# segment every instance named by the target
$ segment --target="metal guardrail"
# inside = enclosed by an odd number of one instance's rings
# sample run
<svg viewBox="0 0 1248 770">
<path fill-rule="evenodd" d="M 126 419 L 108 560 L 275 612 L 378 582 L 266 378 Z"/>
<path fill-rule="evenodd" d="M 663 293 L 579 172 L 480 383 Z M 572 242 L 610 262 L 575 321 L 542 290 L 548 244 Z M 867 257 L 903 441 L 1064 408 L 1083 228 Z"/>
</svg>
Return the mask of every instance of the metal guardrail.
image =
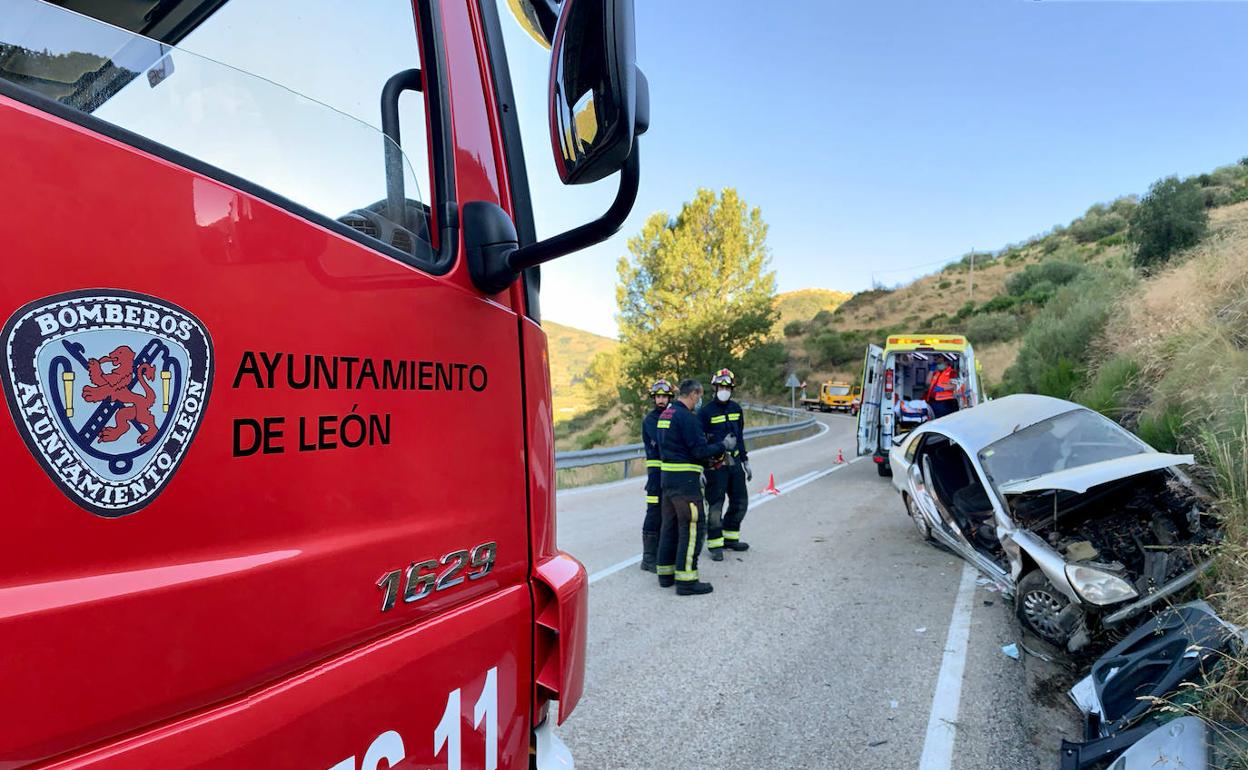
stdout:
<svg viewBox="0 0 1248 770">
<path fill-rule="evenodd" d="M 640 442 L 621 446 L 560 452 L 555 454 L 555 465 L 557 470 L 568 469 L 621 462 L 627 463 L 644 457 L 644 447 Z M 815 417 L 801 409 L 742 403 L 743 408 L 752 411 L 789 417 L 793 422 L 765 426 L 747 427 L 744 432 L 745 439 L 749 439 L 805 430 L 816 424 Z"/>
</svg>

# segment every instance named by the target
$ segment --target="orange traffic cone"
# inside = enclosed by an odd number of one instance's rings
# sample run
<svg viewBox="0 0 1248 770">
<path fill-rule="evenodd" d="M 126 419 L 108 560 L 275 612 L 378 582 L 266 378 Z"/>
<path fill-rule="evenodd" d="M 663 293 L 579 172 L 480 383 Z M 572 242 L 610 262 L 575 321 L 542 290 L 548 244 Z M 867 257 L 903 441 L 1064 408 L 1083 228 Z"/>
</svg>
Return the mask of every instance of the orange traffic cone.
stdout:
<svg viewBox="0 0 1248 770">
<path fill-rule="evenodd" d="M 776 495 L 780 495 L 780 490 L 776 487 L 774 479 L 774 473 L 769 474 L 769 481 L 767 487 L 761 492 Z"/>
<path fill-rule="evenodd" d="M 843 453 L 843 449 L 838 449 L 838 454 L 836 460 L 836 464 L 843 464 L 846 462 Z"/>
</svg>

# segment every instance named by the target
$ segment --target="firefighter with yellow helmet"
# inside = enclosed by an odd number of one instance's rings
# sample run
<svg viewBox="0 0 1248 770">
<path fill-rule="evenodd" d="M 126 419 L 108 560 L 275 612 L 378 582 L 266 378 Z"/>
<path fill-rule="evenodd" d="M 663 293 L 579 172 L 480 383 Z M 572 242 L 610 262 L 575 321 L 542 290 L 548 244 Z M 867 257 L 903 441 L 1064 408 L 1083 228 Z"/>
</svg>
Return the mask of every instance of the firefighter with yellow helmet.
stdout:
<svg viewBox="0 0 1248 770">
<path fill-rule="evenodd" d="M 747 482 L 753 480 L 744 439 L 744 416 L 742 407 L 731 399 L 736 377 L 731 370 L 724 368 L 716 372 L 711 381 L 714 398 L 700 408 L 698 413 L 699 423 L 709 442 L 721 442 L 725 436 L 733 435 L 737 445 L 705 471 L 708 528 L 706 544 L 713 561 L 722 561 L 724 549 L 739 551 L 749 550 L 748 544 L 740 539 L 740 529 L 748 504 Z"/>
<path fill-rule="evenodd" d="M 642 528 L 643 547 L 640 568 L 645 571 L 656 572 L 656 563 L 661 524 L 661 457 L 659 449 L 658 421 L 663 411 L 667 408 L 676 392 L 667 380 L 659 379 L 652 384 L 648 393 L 655 407 L 642 420 L 642 442 L 644 447 L 647 477 L 645 488 L 645 515 Z"/>
</svg>

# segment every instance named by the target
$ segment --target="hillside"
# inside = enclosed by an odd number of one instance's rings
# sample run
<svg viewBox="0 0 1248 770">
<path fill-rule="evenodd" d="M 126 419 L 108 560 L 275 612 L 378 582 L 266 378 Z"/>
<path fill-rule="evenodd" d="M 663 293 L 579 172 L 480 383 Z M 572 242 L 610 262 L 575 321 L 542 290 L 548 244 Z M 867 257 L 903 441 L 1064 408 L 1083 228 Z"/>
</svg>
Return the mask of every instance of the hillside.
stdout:
<svg viewBox="0 0 1248 770">
<path fill-rule="evenodd" d="M 781 334 L 786 325 L 794 321 L 806 322 L 822 311 L 833 311 L 852 297 L 852 293 L 818 288 L 808 288 L 776 294 L 775 305 L 780 314 L 775 326 L 775 333 Z"/>
<path fill-rule="evenodd" d="M 616 340 L 572 327 L 545 320 L 542 324 L 548 339 L 554 417 L 556 421 L 572 417 L 588 407 L 575 385 L 580 381 L 596 353 L 612 351 L 618 344 Z"/>
<path fill-rule="evenodd" d="M 963 333 L 974 343 L 989 390 L 1028 389 L 1027 366 L 1010 373 L 1021 352 L 1037 318 L 1051 326 L 1071 308 L 1082 312 L 1091 330 L 1107 311 L 1107 306 L 1133 279 L 1133 246 L 1127 241 L 1129 223 L 1140 202 L 1134 195 L 1094 205 L 1069 224 L 995 251 L 965 255 L 936 272 L 900 286 L 859 292 L 830 313 L 819 313 L 784 329 L 789 368 L 811 383 L 832 377 L 858 378 L 865 344 L 881 341 L 891 333 L 910 332 Z M 1248 159 L 1185 180 L 1209 213 L 1209 239 L 1234 238 L 1248 202 L 1248 163 Z M 1076 297 L 1091 291 L 1103 292 L 1101 307 Z M 1061 376 L 1080 381 L 1077 362 L 1069 362 L 1072 369 Z M 1059 300 L 1049 312 L 1045 311 L 1051 300 Z"/>
</svg>

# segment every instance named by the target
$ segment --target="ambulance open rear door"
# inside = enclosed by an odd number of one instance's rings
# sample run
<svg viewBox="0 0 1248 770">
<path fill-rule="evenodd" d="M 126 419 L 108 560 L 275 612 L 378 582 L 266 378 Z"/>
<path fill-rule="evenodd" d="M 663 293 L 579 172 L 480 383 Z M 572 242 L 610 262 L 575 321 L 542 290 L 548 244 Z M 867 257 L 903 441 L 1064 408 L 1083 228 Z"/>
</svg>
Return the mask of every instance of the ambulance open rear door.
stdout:
<svg viewBox="0 0 1248 770">
<path fill-rule="evenodd" d="M 862 400 L 858 417 L 858 456 L 873 454 L 878 451 L 880 436 L 880 415 L 883 393 L 884 350 L 876 345 L 869 345 L 864 360 L 862 388 Z"/>
</svg>

